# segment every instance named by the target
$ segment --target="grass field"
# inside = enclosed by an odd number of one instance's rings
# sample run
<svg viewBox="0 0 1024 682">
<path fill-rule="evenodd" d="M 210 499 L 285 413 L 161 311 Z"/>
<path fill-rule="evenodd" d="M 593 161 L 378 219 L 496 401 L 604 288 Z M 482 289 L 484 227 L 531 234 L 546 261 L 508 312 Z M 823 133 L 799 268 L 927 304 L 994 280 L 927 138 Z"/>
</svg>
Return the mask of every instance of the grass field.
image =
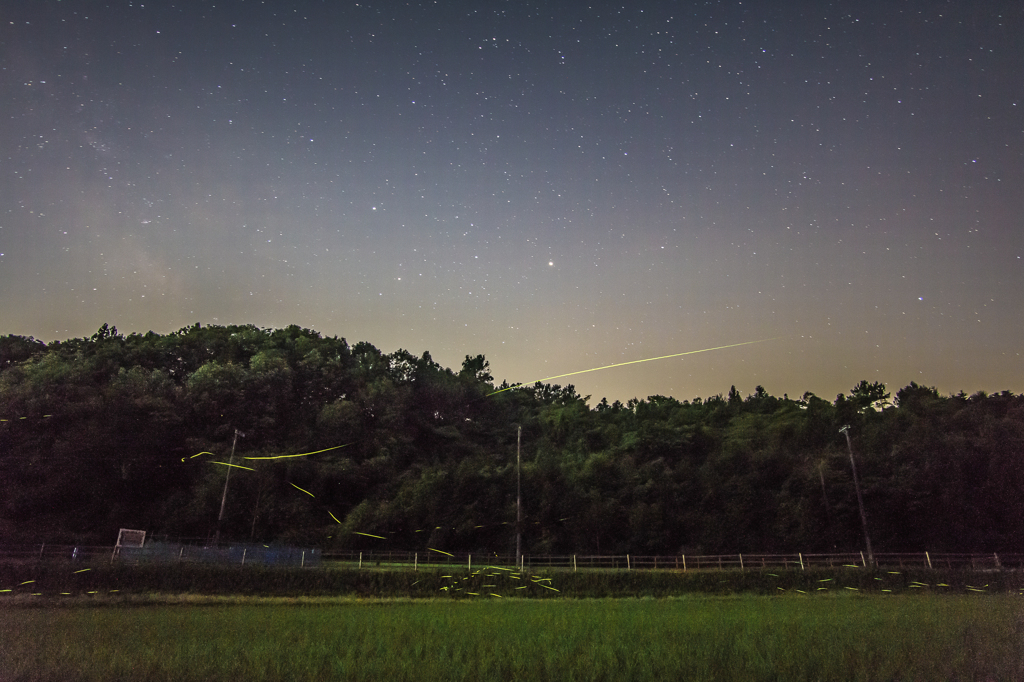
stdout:
<svg viewBox="0 0 1024 682">
<path fill-rule="evenodd" d="M 186 598 L 167 604 L 108 603 L 22 606 L 12 600 L 0 609 L 0 680 L 388 680 L 746 680 L 1024 680 L 1024 603 L 1017 595 L 866 596 L 838 595 L 813 597 L 687 597 L 671 599 L 445 600 L 322 600 Z"/>
</svg>

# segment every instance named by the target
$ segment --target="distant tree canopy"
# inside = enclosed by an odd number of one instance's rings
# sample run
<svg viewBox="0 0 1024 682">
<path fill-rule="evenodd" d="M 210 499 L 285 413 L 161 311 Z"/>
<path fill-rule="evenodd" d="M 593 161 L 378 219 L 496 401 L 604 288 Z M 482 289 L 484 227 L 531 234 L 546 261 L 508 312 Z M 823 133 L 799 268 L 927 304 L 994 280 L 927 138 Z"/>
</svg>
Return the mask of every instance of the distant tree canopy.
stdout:
<svg viewBox="0 0 1024 682">
<path fill-rule="evenodd" d="M 744 398 L 733 386 L 726 394 L 684 402 L 665 395 L 589 407 L 572 385 L 496 386 L 484 355 L 467 356 L 458 372 L 401 349 L 387 355 L 365 341 L 354 345 L 295 326 L 278 329 L 195 325 L 170 334 L 123 334 L 105 324 L 91 337 L 47 344 L 14 335 L 0 338 L 0 542 L 112 542 L 121 526 L 177 537 L 209 538 L 214 534 L 228 464 L 234 464 L 221 535 L 224 539 L 315 543 L 323 547 L 508 552 L 515 546 L 516 434 L 521 427 L 524 551 L 532 553 L 622 553 L 647 554 L 855 550 L 863 545 L 843 426 L 849 425 L 875 551 L 1024 551 L 1024 396 L 1002 393 L 946 396 L 914 382 L 891 395 L 883 384 L 863 381 L 831 402 L 807 392 L 799 399 L 773 397 L 761 386 Z M 235 430 L 241 434 L 230 462 Z"/>
</svg>

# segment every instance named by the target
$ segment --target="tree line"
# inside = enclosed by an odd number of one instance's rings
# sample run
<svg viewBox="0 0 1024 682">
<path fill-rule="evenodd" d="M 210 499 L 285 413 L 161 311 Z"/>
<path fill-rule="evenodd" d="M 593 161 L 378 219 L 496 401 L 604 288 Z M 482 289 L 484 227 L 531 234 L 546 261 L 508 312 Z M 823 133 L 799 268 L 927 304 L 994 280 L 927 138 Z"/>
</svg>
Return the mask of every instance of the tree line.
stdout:
<svg viewBox="0 0 1024 682">
<path fill-rule="evenodd" d="M 524 553 L 689 554 L 737 552 L 846 551 L 864 548 L 844 426 L 849 426 L 874 551 L 1021 551 L 1024 538 L 1024 396 L 1007 392 L 948 395 L 914 382 L 891 395 L 883 384 L 863 382 L 831 401 L 812 395 L 774 397 L 761 387 L 744 397 L 738 391 L 687 401 L 664 396 L 590 405 L 571 385 L 496 386 L 484 355 L 467 356 L 457 371 L 401 349 L 391 353 L 294 326 L 274 330 L 243 326 L 191 326 L 169 334 L 121 334 L 105 323 L 92 337 L 45 343 L 13 334 L 0 339 L 0 541 L 111 543 L 122 526 L 170 536 L 259 542 L 306 543 L 331 548 L 511 553 L 516 545 L 517 447 L 521 462 Z M 222 521 L 218 521 L 228 471 L 230 480 Z"/>
</svg>

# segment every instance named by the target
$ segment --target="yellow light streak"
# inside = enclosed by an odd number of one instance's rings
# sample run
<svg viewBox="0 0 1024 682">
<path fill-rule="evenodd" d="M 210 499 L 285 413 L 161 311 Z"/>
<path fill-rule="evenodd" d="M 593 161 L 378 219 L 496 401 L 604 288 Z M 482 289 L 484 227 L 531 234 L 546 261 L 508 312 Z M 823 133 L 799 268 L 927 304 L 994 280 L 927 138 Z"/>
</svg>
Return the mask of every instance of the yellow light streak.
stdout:
<svg viewBox="0 0 1024 682">
<path fill-rule="evenodd" d="M 455 556 L 453 554 L 437 549 L 428 547 L 427 549 L 431 551 L 437 552 L 451 557 Z"/>
<path fill-rule="evenodd" d="M 209 463 L 217 464 L 229 467 L 238 468 L 251 471 L 256 471 L 252 468 L 240 465 L 236 465 L 232 463 L 228 463 L 217 461 L 213 461 Z"/>
<path fill-rule="evenodd" d="M 339 446 L 335 446 L 312 452 L 287 455 L 270 456 L 250 457 L 243 457 L 243 459 L 252 460 L 270 460 L 286 458 L 304 457 L 342 448 L 352 444 L 353 443 L 348 443 Z"/>
<path fill-rule="evenodd" d="M 293 483 L 290 483 L 293 487 L 305 493 L 310 496 L 316 498 L 313 494 L 306 490 L 298 486 Z"/>
<path fill-rule="evenodd" d="M 355 534 L 374 538 L 381 539 L 387 539 L 383 536 L 381 536 L 367 533 L 359 532 L 352 532 Z"/>
<path fill-rule="evenodd" d="M 493 392 L 487 395 L 493 395 L 516 388 L 545 382 L 566 377 L 618 367 L 660 360 L 713 351 L 760 343 L 773 340 L 775 338 L 750 341 L 710 348 L 690 351 L 662 356 L 624 362 L 552 376 L 525 383 L 513 385 Z"/>
<path fill-rule="evenodd" d="M 328 511 L 329 515 L 339 524 L 341 524 L 340 520 L 337 519 L 337 518 L 332 512 Z"/>
</svg>

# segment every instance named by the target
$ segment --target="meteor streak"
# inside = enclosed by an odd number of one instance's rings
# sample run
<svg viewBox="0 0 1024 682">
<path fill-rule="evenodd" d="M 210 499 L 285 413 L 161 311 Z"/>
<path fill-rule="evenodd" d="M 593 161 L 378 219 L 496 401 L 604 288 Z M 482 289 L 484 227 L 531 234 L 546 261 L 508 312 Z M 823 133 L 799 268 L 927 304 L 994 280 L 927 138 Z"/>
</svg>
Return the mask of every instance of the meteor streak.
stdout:
<svg viewBox="0 0 1024 682">
<path fill-rule="evenodd" d="M 537 383 L 542 383 L 561 378 L 618 367 L 684 356 L 694 354 L 719 350 L 771 341 L 776 339 L 763 339 L 761 340 L 749 341 L 710 348 L 690 351 L 662 356 L 624 362 L 558 375 L 536 380 L 532 382 L 518 384 L 495 391 L 487 395 L 493 395 L 516 388 Z"/>
</svg>

